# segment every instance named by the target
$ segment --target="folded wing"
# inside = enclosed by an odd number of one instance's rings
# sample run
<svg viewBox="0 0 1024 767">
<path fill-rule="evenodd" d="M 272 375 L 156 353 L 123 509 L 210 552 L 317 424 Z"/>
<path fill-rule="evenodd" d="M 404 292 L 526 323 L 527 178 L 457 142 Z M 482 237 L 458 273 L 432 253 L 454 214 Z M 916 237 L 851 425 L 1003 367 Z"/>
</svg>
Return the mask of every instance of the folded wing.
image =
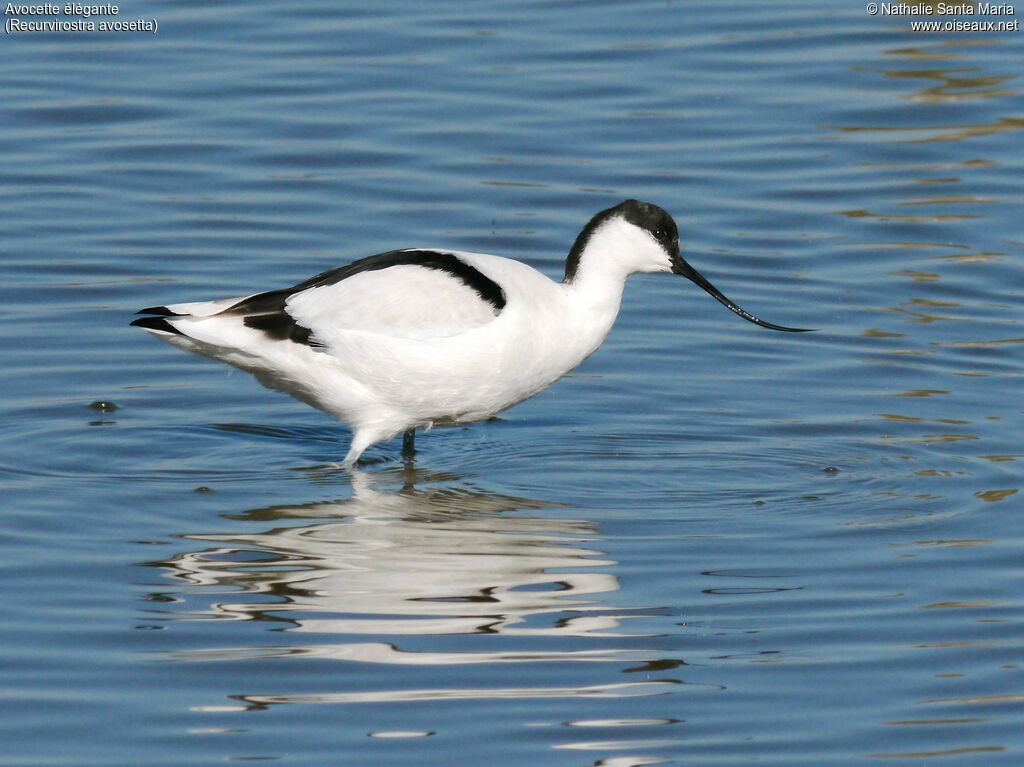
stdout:
<svg viewBox="0 0 1024 767">
<path fill-rule="evenodd" d="M 358 330 L 398 338 L 437 338 L 454 336 L 493 321 L 505 306 L 505 295 L 500 286 L 456 253 L 424 250 L 409 250 L 380 254 L 325 273 L 297 286 L 284 296 L 279 292 L 253 297 L 228 310 L 247 312 L 246 324 L 301 342 L 328 346 L 345 331 Z"/>
</svg>

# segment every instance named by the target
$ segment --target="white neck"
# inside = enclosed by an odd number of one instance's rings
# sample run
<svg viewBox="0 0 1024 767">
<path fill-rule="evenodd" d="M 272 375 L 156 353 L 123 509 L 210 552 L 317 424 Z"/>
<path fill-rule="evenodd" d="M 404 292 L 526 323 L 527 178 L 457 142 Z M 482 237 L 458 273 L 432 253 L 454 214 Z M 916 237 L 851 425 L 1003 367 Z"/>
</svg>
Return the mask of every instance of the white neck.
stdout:
<svg viewBox="0 0 1024 767">
<path fill-rule="evenodd" d="M 584 356 L 588 356 L 599 347 L 612 328 L 619 311 L 626 280 L 633 270 L 624 262 L 611 257 L 589 246 L 583 254 L 572 280 L 561 284 L 575 321 L 579 343 L 586 348 Z"/>
<path fill-rule="evenodd" d="M 590 232 L 571 270 L 572 275 L 561 284 L 569 311 L 567 319 L 571 326 L 572 347 L 579 355 L 577 363 L 597 349 L 610 331 L 619 311 L 625 283 L 628 277 L 635 272 L 670 272 L 671 268 L 669 255 L 651 233 L 632 224 L 620 217 L 612 217 Z"/>
</svg>

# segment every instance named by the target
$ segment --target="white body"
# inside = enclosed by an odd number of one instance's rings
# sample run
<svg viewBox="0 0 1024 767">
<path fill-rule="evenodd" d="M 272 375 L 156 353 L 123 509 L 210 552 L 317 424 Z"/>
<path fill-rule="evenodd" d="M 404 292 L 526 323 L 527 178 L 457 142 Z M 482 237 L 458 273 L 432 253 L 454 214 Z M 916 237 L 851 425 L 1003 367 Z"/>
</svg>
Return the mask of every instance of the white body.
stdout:
<svg viewBox="0 0 1024 767">
<path fill-rule="evenodd" d="M 242 316 L 220 313 L 242 299 L 170 305 L 168 321 L 180 335 L 152 330 L 155 335 L 190 351 L 215 358 L 254 374 L 265 385 L 288 393 L 350 425 L 355 435 L 345 461 L 350 465 L 370 445 L 414 428 L 468 423 L 486 419 L 538 393 L 576 367 L 602 344 L 617 315 L 626 278 L 634 271 L 671 271 L 670 258 L 648 232 L 614 218 L 592 235 L 573 281 L 557 283 L 522 262 L 485 254 L 448 251 L 502 287 L 506 305 L 498 312 L 470 287 L 443 271 L 408 265 L 363 272 L 336 283 L 295 293 L 287 301 L 287 312 L 313 332 L 321 347 L 268 338 L 264 332 L 245 326 Z"/>
<path fill-rule="evenodd" d="M 152 315 L 132 322 L 172 343 L 251 372 L 265 385 L 288 393 L 350 425 L 354 433 L 345 464 L 352 464 L 368 446 L 418 428 L 476 422 L 494 415 L 534 395 L 576 367 L 602 344 L 617 315 L 625 282 L 633 272 L 670 272 L 687 277 L 732 311 L 760 326 L 787 331 L 801 330 L 764 322 L 732 303 L 680 256 L 677 225 L 664 210 L 650 203 L 627 200 L 594 216 L 577 238 L 566 261 L 566 278 L 558 284 L 521 262 L 484 254 L 450 251 L 390 251 L 337 268 L 288 289 L 241 298 L 157 307 L 139 312 Z"/>
</svg>

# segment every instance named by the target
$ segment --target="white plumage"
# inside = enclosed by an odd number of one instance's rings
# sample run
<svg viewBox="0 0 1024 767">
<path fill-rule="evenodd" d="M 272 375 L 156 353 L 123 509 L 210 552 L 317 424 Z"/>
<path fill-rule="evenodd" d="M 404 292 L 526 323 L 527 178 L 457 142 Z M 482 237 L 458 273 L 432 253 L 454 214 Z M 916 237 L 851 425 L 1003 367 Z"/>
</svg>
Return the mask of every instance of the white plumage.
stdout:
<svg viewBox="0 0 1024 767">
<path fill-rule="evenodd" d="M 266 386 L 284 391 L 348 424 L 354 433 L 344 464 L 353 465 L 367 447 L 405 432 L 404 453 L 411 455 L 414 429 L 484 420 L 536 394 L 576 367 L 600 346 L 616 318 L 626 278 L 634 272 L 672 272 L 687 276 L 737 313 L 758 324 L 780 330 L 800 330 L 765 323 L 731 303 L 680 257 L 676 225 L 665 211 L 649 203 L 628 200 L 595 216 L 579 235 L 567 259 L 565 279 L 559 284 L 521 262 L 490 255 L 455 251 L 417 249 L 380 254 L 331 270 L 291 288 L 237 298 L 143 309 L 133 323 L 182 348 L 226 362 L 253 374 Z"/>
</svg>

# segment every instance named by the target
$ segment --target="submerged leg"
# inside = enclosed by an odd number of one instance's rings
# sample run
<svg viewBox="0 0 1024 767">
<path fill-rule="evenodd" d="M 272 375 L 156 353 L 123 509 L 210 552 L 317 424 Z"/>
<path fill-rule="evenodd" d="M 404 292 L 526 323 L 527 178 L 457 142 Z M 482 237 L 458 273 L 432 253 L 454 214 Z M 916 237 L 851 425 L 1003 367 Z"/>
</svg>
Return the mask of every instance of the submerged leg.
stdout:
<svg viewBox="0 0 1024 767">
<path fill-rule="evenodd" d="M 353 435 L 350 446 L 350 448 L 343 461 L 343 465 L 349 468 L 354 467 L 362 454 L 368 447 L 376 442 L 381 438 L 378 434 L 371 431 L 361 430 L 356 430 Z"/>
<path fill-rule="evenodd" d="M 411 460 L 415 454 L 415 448 L 414 444 L 415 436 L 415 429 L 410 429 L 404 432 L 402 447 L 402 458 L 406 460 Z"/>
<path fill-rule="evenodd" d="M 348 452 L 343 460 L 342 465 L 346 468 L 350 469 L 354 468 L 361 454 L 362 450 L 355 447 L 352 447 Z"/>
</svg>

